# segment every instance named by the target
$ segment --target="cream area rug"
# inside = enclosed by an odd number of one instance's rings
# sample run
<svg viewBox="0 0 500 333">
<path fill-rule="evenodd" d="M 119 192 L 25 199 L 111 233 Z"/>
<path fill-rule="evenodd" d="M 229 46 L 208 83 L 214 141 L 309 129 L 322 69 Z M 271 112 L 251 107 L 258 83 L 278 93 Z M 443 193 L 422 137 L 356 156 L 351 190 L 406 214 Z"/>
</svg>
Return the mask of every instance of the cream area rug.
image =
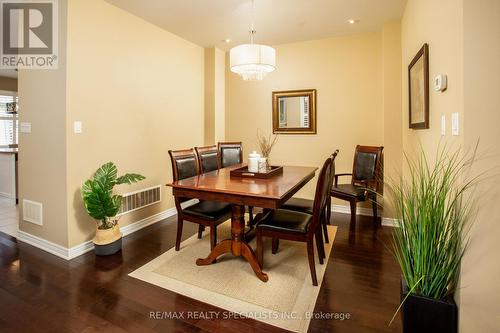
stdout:
<svg viewBox="0 0 500 333">
<path fill-rule="evenodd" d="M 244 259 L 227 254 L 220 256 L 215 264 L 200 267 L 195 264 L 196 259 L 206 257 L 209 252 L 209 232 L 205 232 L 203 239 L 198 239 L 196 234 L 181 243 L 181 248 L 178 252 L 173 248 L 131 273 L 130 276 L 214 306 L 230 311 L 240 316 L 251 318 L 294 332 L 307 332 L 311 316 L 317 299 L 336 232 L 336 227 L 328 226 L 330 243 L 325 245 L 326 259 L 323 265 L 319 264 L 315 246 L 315 261 L 319 286 L 313 287 L 310 274 L 305 243 L 280 240 L 279 251 L 274 256 L 271 252 L 271 240 L 264 237 L 264 272 L 268 273 L 269 281 L 265 283 L 258 279 L 250 266 Z M 219 241 L 230 237 L 230 220 L 217 227 Z M 250 244 L 255 250 L 255 239 Z M 222 314 L 219 319 L 224 320 Z"/>
</svg>

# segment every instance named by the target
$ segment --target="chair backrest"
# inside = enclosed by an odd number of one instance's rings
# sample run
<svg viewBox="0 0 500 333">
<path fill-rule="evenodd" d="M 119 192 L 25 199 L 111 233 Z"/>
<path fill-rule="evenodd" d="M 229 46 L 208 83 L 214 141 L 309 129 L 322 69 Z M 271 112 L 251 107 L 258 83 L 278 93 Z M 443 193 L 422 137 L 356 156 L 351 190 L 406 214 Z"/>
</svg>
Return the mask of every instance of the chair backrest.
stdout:
<svg viewBox="0 0 500 333">
<path fill-rule="evenodd" d="M 200 147 L 194 147 L 197 155 L 199 168 L 200 168 L 200 173 L 204 173 L 220 169 L 220 165 L 219 154 L 218 149 L 216 145 Z"/>
<path fill-rule="evenodd" d="M 380 181 L 382 176 L 383 160 L 383 146 L 365 146 L 357 145 L 356 148 L 353 165 L 352 180 L 352 184 L 361 184 L 376 190 Z"/>
<path fill-rule="evenodd" d="M 319 177 L 317 182 L 313 206 L 313 221 L 309 232 L 314 232 L 318 226 L 324 213 L 327 204 L 327 200 L 330 200 L 330 194 L 333 175 L 332 170 L 334 167 L 334 160 L 329 156 L 324 163 L 320 171 Z"/>
<path fill-rule="evenodd" d="M 199 168 L 197 158 L 194 149 L 190 149 L 180 150 L 173 151 L 169 149 L 169 153 L 171 160 L 172 165 L 173 181 L 176 181 L 195 176 L 199 174 Z"/>
<path fill-rule="evenodd" d="M 242 142 L 219 142 L 218 147 L 220 158 L 220 166 L 223 168 L 237 164 L 243 163 L 243 159 Z"/>
<path fill-rule="evenodd" d="M 339 152 L 339 151 L 337 148 L 330 156 L 332 160 L 331 175 L 330 174 L 331 179 L 332 187 L 333 185 L 334 178 L 336 171 L 335 164 L 335 160 Z"/>
</svg>

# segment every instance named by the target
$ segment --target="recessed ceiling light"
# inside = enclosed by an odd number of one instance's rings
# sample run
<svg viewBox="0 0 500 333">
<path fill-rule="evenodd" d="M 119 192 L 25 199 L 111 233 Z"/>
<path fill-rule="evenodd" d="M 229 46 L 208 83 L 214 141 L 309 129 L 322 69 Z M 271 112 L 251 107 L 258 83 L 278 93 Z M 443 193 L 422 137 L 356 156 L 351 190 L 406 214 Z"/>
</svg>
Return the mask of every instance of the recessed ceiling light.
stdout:
<svg viewBox="0 0 500 333">
<path fill-rule="evenodd" d="M 359 20 L 354 19 L 350 19 L 346 21 L 346 23 L 351 24 L 359 23 L 358 22 Z"/>
<path fill-rule="evenodd" d="M 227 38 L 225 39 L 224 40 L 225 43 L 230 43 L 231 41 L 231 39 L 229 38 Z"/>
</svg>

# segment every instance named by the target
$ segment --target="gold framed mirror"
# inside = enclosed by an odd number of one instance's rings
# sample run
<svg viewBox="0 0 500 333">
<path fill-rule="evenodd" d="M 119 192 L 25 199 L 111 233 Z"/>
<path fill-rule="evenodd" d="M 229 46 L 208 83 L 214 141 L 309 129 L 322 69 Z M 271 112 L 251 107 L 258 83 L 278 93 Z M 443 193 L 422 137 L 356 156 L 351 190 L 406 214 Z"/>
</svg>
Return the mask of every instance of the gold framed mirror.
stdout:
<svg viewBox="0 0 500 333">
<path fill-rule="evenodd" d="M 280 134 L 316 134 L 316 89 L 310 89 L 306 90 L 278 91 L 272 93 L 272 99 L 273 133 Z"/>
</svg>

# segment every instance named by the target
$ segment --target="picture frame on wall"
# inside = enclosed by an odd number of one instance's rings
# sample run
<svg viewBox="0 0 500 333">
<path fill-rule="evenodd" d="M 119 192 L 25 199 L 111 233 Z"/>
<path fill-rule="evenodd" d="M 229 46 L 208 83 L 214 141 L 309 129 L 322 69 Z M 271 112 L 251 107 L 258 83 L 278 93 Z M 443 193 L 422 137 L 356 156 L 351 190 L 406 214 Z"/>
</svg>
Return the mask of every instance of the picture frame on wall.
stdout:
<svg viewBox="0 0 500 333">
<path fill-rule="evenodd" d="M 416 129 L 429 129 L 429 54 L 428 45 L 426 42 L 412 60 L 408 67 L 409 102 L 409 128 Z"/>
</svg>

